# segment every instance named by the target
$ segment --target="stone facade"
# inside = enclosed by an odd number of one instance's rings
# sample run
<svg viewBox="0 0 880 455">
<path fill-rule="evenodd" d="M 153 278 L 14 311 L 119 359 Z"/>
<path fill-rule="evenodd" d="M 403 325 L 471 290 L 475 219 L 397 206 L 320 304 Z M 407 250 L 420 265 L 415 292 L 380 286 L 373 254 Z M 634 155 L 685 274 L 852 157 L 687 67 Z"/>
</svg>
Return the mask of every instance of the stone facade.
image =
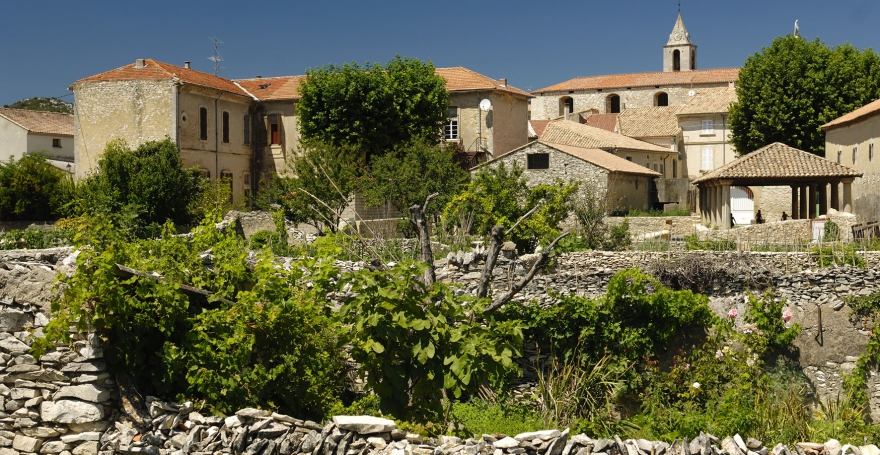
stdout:
<svg viewBox="0 0 880 455">
<path fill-rule="evenodd" d="M 880 116 L 875 113 L 870 113 L 846 123 L 829 128 L 825 127 L 825 155 L 826 159 L 851 167 L 863 173 L 862 177 L 855 180 L 852 185 L 853 213 L 858 216 L 861 222 L 875 221 L 880 220 L 880 157 L 876 148 L 880 145 Z"/>
</svg>

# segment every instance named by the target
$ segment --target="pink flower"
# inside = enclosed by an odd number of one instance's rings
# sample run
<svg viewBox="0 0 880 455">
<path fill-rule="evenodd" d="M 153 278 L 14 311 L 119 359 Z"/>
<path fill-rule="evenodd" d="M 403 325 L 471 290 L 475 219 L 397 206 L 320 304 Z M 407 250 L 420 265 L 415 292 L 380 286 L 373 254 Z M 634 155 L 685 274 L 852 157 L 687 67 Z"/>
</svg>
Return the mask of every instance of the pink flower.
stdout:
<svg viewBox="0 0 880 455">
<path fill-rule="evenodd" d="M 782 313 L 782 317 L 785 322 L 787 322 L 791 320 L 793 316 L 791 312 L 787 310 Z"/>
<path fill-rule="evenodd" d="M 720 349 L 716 351 L 715 356 L 718 360 L 722 360 L 724 356 L 724 353 Z"/>
<path fill-rule="evenodd" d="M 738 313 L 737 309 L 733 308 L 734 309 L 729 310 L 728 315 L 731 319 L 734 319 L 738 317 Z"/>
</svg>

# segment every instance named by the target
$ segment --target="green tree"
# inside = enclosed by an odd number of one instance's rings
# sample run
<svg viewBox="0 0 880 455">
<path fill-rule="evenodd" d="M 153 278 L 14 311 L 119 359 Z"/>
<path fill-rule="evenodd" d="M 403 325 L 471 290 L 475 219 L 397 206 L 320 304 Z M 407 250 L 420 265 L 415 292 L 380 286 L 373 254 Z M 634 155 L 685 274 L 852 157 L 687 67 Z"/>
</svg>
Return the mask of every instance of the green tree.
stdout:
<svg viewBox="0 0 880 455">
<path fill-rule="evenodd" d="M 340 223 L 343 212 L 349 204 L 359 184 L 362 165 L 362 154 L 353 146 L 333 146 L 317 142 L 310 142 L 290 161 L 293 177 L 275 176 L 269 184 L 261 190 L 257 205 L 268 210 L 274 204 L 279 204 L 284 211 L 285 217 L 295 223 L 306 223 L 312 225 L 321 232 L 336 232 Z"/>
<path fill-rule="evenodd" d="M 369 168 L 368 175 L 363 184 L 363 194 L 370 205 L 377 206 L 388 203 L 405 216 L 409 207 L 415 204 L 423 204 L 428 196 L 434 193 L 438 194 L 429 204 L 428 213 L 436 212 L 446 205 L 458 193 L 467 182 L 469 175 L 454 159 L 455 150 L 453 146 L 433 146 L 423 141 L 419 141 L 399 146 L 389 153 L 374 159 Z"/>
<path fill-rule="evenodd" d="M 748 58 L 740 72 L 737 87 L 738 102 L 732 104 L 730 110 L 731 140 L 739 154 L 745 154 L 774 142 L 780 142 L 824 157 L 824 132 L 820 130 L 821 125 L 862 106 L 880 97 L 880 56 L 872 49 L 860 50 L 849 43 L 832 48 L 817 39 L 810 41 L 789 35 L 776 38 L 770 46 Z"/>
<path fill-rule="evenodd" d="M 383 154 L 397 145 L 419 139 L 436 142 L 439 138 L 445 111 L 449 104 L 449 95 L 443 78 L 435 73 L 433 63 L 397 56 L 385 65 L 348 63 L 341 66 L 331 65 L 308 70 L 306 78 L 300 87 L 301 99 L 297 106 L 302 138 L 307 141 L 318 141 L 334 146 L 358 146 L 370 156 Z"/>
<path fill-rule="evenodd" d="M 40 153 L 26 155 L 16 161 L 13 156 L 7 163 L 0 162 L 0 220 L 4 221 L 15 220 L 53 220 L 58 218 L 58 210 L 63 203 L 65 194 L 64 179 L 67 174 L 49 163 L 45 155 Z"/>
<path fill-rule="evenodd" d="M 559 225 L 568 215 L 572 207 L 572 199 L 578 188 L 577 184 L 558 182 L 552 185 L 539 185 L 529 188 L 522 168 L 516 165 L 508 167 L 503 162 L 496 166 L 486 166 L 477 173 L 465 189 L 454 197 L 443 209 L 443 220 L 448 228 L 458 229 L 470 234 L 487 235 L 495 225 L 512 226 L 532 208 L 539 208 L 513 231 L 513 239 L 524 251 L 530 251 L 541 242 L 548 242 L 558 235 L 560 231 Z"/>
<path fill-rule="evenodd" d="M 4 105 L 3 108 L 9 108 L 29 110 L 53 112 L 73 114 L 73 104 L 54 97 L 37 97 L 33 98 L 29 98 L 18 101 L 10 105 Z"/>
<path fill-rule="evenodd" d="M 178 147 L 170 138 L 160 141 L 149 141 L 132 150 L 123 140 L 114 140 L 108 144 L 98 164 L 98 172 L 90 176 L 77 187 L 75 198 L 68 208 L 68 214 L 74 216 L 101 213 L 122 216 L 130 221 L 135 234 L 142 236 L 156 235 L 161 225 L 170 220 L 176 224 L 188 225 L 192 222 L 191 210 L 194 201 L 199 201 L 206 182 L 200 177 L 198 168 L 184 169 Z"/>
</svg>

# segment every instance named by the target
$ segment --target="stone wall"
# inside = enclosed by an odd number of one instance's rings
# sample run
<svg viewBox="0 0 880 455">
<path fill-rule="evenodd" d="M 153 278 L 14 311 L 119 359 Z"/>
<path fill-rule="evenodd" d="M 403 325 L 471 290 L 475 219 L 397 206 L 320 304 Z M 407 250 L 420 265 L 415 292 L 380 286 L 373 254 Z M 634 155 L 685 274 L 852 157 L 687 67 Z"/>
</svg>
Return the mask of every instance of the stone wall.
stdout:
<svg viewBox="0 0 880 455">
<path fill-rule="evenodd" d="M 115 380 L 106 372 L 100 340 L 94 336 L 75 336 L 72 347 L 62 346 L 36 359 L 29 352 L 35 337 L 40 337 L 44 326 L 48 323 L 49 303 L 57 270 L 73 272 L 69 247 L 49 250 L 17 250 L 0 252 L 0 370 L 0 454 L 15 455 L 22 453 L 72 453 L 76 455 L 97 454 L 102 433 L 110 426 L 119 406 Z"/>
<path fill-rule="evenodd" d="M 607 225 L 617 226 L 621 224 L 625 221 L 628 221 L 630 234 L 636 238 L 666 230 L 671 226 L 671 236 L 686 236 L 696 234 L 696 230 L 695 225 L 700 223 L 700 218 L 692 216 L 665 216 L 661 217 L 610 217 L 606 218 Z M 671 220 L 671 225 L 666 223 Z"/>
</svg>

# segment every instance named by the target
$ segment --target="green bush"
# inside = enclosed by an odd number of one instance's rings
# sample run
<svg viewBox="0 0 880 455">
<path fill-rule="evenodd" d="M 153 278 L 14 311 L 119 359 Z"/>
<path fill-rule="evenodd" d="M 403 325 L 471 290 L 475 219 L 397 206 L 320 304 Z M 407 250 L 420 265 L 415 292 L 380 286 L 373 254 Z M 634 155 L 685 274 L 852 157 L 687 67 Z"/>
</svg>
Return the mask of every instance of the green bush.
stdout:
<svg viewBox="0 0 880 455">
<path fill-rule="evenodd" d="M 715 240 L 710 239 L 701 241 L 696 235 L 690 235 L 684 237 L 686 249 L 689 250 L 698 250 L 721 251 L 736 250 L 736 242 L 729 239 Z"/>
<path fill-rule="evenodd" d="M 679 206 L 667 210 L 653 209 L 646 211 L 634 208 L 629 209 L 626 214 L 627 217 L 661 217 L 684 216 L 691 216 L 692 214 L 690 207 L 686 206 Z"/>
<path fill-rule="evenodd" d="M 466 402 L 459 402 L 452 405 L 450 416 L 451 422 L 455 424 L 455 433 L 464 438 L 479 437 L 483 434 L 501 434 L 512 436 L 526 432 L 542 430 L 547 428 L 541 418 L 528 406 L 507 401 L 491 402 L 476 398 Z"/>
<path fill-rule="evenodd" d="M 15 229 L 8 231 L 0 231 L 0 250 L 19 249 L 40 249 L 49 248 L 66 245 L 70 244 L 71 232 L 61 229 L 45 229 L 38 227 L 31 227 L 22 231 Z"/>
<path fill-rule="evenodd" d="M 839 240 L 840 230 L 838 225 L 832 221 L 825 221 L 823 232 L 823 241 L 826 242 Z"/>
<path fill-rule="evenodd" d="M 112 226 L 108 216 L 78 218 L 76 242 L 92 246 L 81 249 L 75 274 L 63 280 L 68 288 L 52 305 L 54 319 L 45 329 L 46 339 L 35 344 L 35 351 L 50 349 L 55 341 L 70 341 L 70 325 L 84 331 L 93 326 L 105 341 L 105 358 L 112 373 L 130 375 L 141 393 L 203 401 L 210 411 L 224 413 L 248 406 L 276 409 L 294 415 L 321 420 L 338 400 L 343 378 L 342 338 L 336 315 L 328 309 L 327 293 L 334 289 L 337 272 L 331 261 L 301 260 L 288 270 L 278 269 L 272 255 L 262 254 L 253 270 L 249 267 L 244 242 L 233 233 L 219 233 L 210 219 L 198 228 L 191 239 L 174 236 L 175 227 L 166 224 L 161 238 L 131 241 Z M 118 277 L 116 263 L 146 272 L 143 276 Z M 207 299 L 181 291 L 184 284 L 209 291 Z M 212 268 L 205 267 L 202 252 L 211 249 Z M 305 269 L 309 271 L 308 284 L 304 280 Z M 159 273 L 161 280 L 146 274 Z"/>
<path fill-rule="evenodd" d="M 811 248 L 810 251 L 817 265 L 824 268 L 848 265 L 864 269 L 867 265 L 865 259 L 860 255 L 856 244 L 850 243 L 840 243 L 834 242 Z"/>
<path fill-rule="evenodd" d="M 20 220 L 37 221 L 47 221 L 59 219 L 61 206 L 66 202 L 67 192 L 63 186 L 68 174 L 49 163 L 46 156 L 42 152 L 24 156 L 16 161 L 13 157 L 6 163 L 0 162 L 0 221 Z"/>
</svg>

